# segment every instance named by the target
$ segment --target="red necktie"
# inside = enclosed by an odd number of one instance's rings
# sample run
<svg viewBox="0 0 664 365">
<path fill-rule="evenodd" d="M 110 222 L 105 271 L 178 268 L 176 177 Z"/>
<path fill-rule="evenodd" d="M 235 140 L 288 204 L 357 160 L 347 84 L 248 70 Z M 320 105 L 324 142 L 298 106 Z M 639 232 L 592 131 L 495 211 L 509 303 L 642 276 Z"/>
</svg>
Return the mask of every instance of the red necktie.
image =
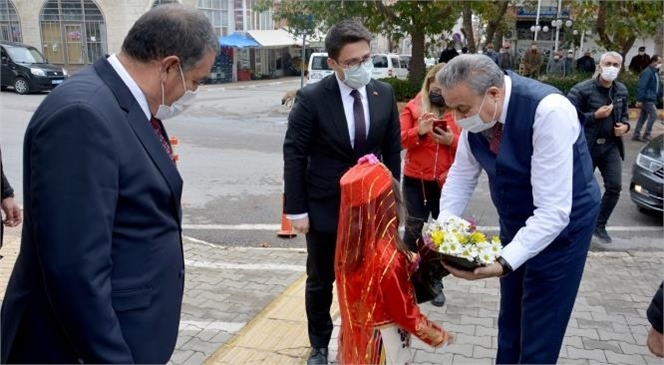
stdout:
<svg viewBox="0 0 664 365">
<path fill-rule="evenodd" d="M 499 150 L 502 137 L 503 129 L 502 123 L 498 122 L 494 125 L 494 126 L 492 130 L 492 134 L 490 142 L 490 151 L 497 155 Z"/>
<path fill-rule="evenodd" d="M 175 160 L 172 148 L 169 142 L 166 140 L 165 135 L 161 121 L 153 116 L 151 116 L 150 123 L 160 142 L 162 146 L 165 150 L 171 159 L 175 164 Z"/>
</svg>

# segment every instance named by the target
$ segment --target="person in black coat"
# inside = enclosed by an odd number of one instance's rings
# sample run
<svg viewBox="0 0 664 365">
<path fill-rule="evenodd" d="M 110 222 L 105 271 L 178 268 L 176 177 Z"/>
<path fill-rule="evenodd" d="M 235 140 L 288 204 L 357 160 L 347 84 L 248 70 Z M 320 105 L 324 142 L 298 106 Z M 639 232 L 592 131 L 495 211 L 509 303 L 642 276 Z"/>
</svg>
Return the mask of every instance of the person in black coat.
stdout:
<svg viewBox="0 0 664 365">
<path fill-rule="evenodd" d="M 4 226 L 13 227 L 18 226 L 22 220 L 21 210 L 14 198 L 14 191 L 4 173 L 4 170 L 2 166 L 2 162 L 1 151 L 0 152 L 0 167 L 1 181 L 0 185 L 1 201 L 1 208 L 3 216 L 2 223 L 0 223 L 0 247 L 2 247 L 2 242 L 4 230 Z"/>
<path fill-rule="evenodd" d="M 333 327 L 330 311 L 333 295 L 332 290 L 335 277 L 334 262 L 340 204 L 340 178 L 348 170 L 355 165 L 360 157 L 373 152 L 390 170 L 395 178 L 400 179 L 401 151 L 399 116 L 393 90 L 389 84 L 370 79 L 373 66 L 370 45 L 372 34 L 359 23 L 352 21 L 342 21 L 331 28 L 325 40 L 329 67 L 336 72 L 312 85 L 299 90 L 288 118 L 288 125 L 283 147 L 284 158 L 285 204 L 284 211 L 295 230 L 306 235 L 308 257 L 305 302 L 308 321 L 308 332 L 312 350 L 308 363 L 313 364 L 327 363 L 327 350 Z"/>
<path fill-rule="evenodd" d="M 446 47 L 441 53 L 438 62 L 440 63 L 444 62 L 445 63 L 449 62 L 450 60 L 459 55 L 459 54 L 454 47 L 454 44 L 451 42 L 449 42 Z"/>
<path fill-rule="evenodd" d="M 161 119 L 172 118 L 193 102 L 192 94 L 208 76 L 219 49 L 218 38 L 209 20 L 200 10 L 177 4 L 167 4 L 153 8 L 138 19 L 125 38 L 121 52 L 100 59 L 53 90 L 35 111 L 26 129 L 23 158 L 25 219 L 20 250 L 2 305 L 1 363 L 152 363 L 168 363 L 176 344 L 184 287 L 181 197 L 183 185 Z"/>
</svg>

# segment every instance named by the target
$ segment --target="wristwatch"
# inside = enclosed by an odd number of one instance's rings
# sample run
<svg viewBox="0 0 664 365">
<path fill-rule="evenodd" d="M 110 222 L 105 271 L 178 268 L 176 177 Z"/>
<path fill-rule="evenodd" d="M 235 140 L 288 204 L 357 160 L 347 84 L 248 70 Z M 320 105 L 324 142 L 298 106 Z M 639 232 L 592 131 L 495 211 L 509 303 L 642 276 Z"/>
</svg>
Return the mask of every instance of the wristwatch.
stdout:
<svg viewBox="0 0 664 365">
<path fill-rule="evenodd" d="M 496 257 L 496 262 L 498 262 L 501 266 L 502 267 L 503 271 L 502 275 L 498 276 L 501 278 L 504 277 L 513 271 L 513 269 L 509 263 L 502 257 L 498 257 L 497 259 Z"/>
</svg>

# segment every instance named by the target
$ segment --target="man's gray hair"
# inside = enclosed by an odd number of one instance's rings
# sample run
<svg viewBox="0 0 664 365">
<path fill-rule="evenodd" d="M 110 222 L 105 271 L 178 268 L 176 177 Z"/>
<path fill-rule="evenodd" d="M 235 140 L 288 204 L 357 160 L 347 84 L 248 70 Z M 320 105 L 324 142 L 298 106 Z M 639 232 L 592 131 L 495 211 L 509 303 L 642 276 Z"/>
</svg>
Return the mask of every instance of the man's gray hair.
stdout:
<svg viewBox="0 0 664 365">
<path fill-rule="evenodd" d="M 122 52 L 133 59 L 143 62 L 147 62 L 174 55 L 179 57 L 184 71 L 193 68 L 201 61 L 208 50 L 217 53 L 219 49 L 218 38 L 209 20 L 200 10 L 174 3 L 156 6 L 139 18 L 132 27 L 125 38 L 122 47 Z"/>
<path fill-rule="evenodd" d="M 618 59 L 620 64 L 622 65 L 623 61 L 623 60 L 622 56 L 618 53 L 614 51 L 609 51 L 607 52 L 606 52 L 601 55 L 599 63 L 602 64 L 607 56 L 611 56 Z"/>
<path fill-rule="evenodd" d="M 496 63 L 489 57 L 485 55 L 473 54 L 466 54 L 455 57 L 447 63 L 445 67 L 437 73 L 436 80 L 442 87 L 449 90 L 461 83 L 467 83 L 468 87 L 477 95 L 484 95 L 488 89 L 493 86 L 502 87 L 504 83 L 504 73 Z"/>
</svg>

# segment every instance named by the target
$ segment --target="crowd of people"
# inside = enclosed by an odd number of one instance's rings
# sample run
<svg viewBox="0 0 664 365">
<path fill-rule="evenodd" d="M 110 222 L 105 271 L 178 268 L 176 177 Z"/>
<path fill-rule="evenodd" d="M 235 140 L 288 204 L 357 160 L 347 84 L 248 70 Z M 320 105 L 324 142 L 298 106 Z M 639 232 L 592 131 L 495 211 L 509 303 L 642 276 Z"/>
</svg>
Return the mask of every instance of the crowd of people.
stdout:
<svg viewBox="0 0 664 365">
<path fill-rule="evenodd" d="M 496 261 L 468 272 L 442 262 L 445 272 L 464 280 L 500 280 L 497 363 L 556 363 L 576 298 L 592 236 L 611 242 L 605 228 L 620 193 L 624 147 L 621 136 L 631 131 L 627 116 L 627 88 L 616 79 L 622 67 L 622 56 L 608 51 L 599 58 L 598 74 L 576 85 L 567 96 L 536 79 L 544 62 L 536 44 L 524 56 L 525 76 L 513 72 L 514 60 L 506 43 L 497 53 L 488 45 L 486 55 L 460 54 L 449 47 L 426 76 L 419 93 L 399 113 L 392 87 L 372 78 L 371 33 L 359 22 L 347 19 L 332 26 L 324 40 L 332 75 L 297 92 L 283 144 L 285 196 L 284 212 L 295 230 L 305 235 L 307 252 L 305 302 L 310 346 L 308 364 L 327 364 L 333 323 L 330 313 L 336 280 L 341 314 L 338 361 L 343 364 L 410 363 L 412 335 L 435 348 L 455 342 L 455 335 L 423 315 L 411 280 L 427 247 L 418 242 L 425 221 L 463 215 L 483 170 L 487 174 L 489 191 L 500 220 L 500 240 L 506 245 Z M 24 219 L 21 246 L 2 305 L 2 363 L 166 363 L 172 355 L 178 333 L 184 282 L 181 197 L 182 183 L 162 120 L 177 116 L 193 103 L 199 85 L 205 80 L 219 47 L 214 29 L 202 12 L 177 3 L 155 7 L 138 19 L 125 38 L 120 52 L 103 58 L 51 92 L 32 116 L 25 135 L 23 216 L 14 199 L 11 187 L 2 173 L 3 225 L 16 226 Z M 663 58 L 654 54 L 641 72 L 638 100 L 643 111 L 632 137 L 637 138 L 645 122 L 644 140 L 650 138 L 653 105 L 662 95 L 658 73 Z M 646 313 L 652 324 L 647 343 L 653 353 L 662 357 L 662 287 Z M 547 72 L 564 75 L 574 65 L 559 51 L 547 66 Z M 431 304 L 446 304 L 440 277 Z M 605 191 L 602 196 L 593 172 L 597 167 L 603 175 Z M 402 179 L 401 149 L 406 150 Z"/>
</svg>

